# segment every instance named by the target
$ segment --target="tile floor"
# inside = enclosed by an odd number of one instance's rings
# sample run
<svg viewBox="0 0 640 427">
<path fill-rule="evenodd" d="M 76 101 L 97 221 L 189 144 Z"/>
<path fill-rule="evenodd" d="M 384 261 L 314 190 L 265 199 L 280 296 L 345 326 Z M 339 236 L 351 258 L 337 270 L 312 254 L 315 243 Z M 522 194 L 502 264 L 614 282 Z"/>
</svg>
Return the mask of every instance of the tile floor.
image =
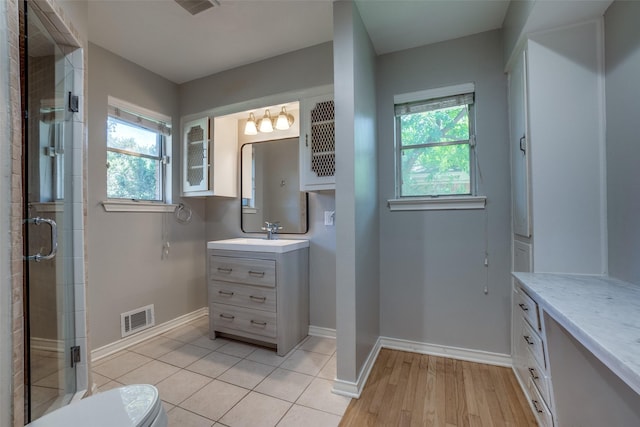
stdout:
<svg viewBox="0 0 640 427">
<path fill-rule="evenodd" d="M 335 339 L 308 337 L 286 356 L 280 357 L 273 350 L 224 338 L 208 339 L 208 318 L 204 317 L 95 362 L 93 366 L 93 381 L 101 392 L 124 384 L 147 383 L 156 385 L 168 415 L 170 427 L 252 426 L 299 426 L 312 427 L 337 426 L 351 399 L 331 393 L 332 382 L 336 373 Z"/>
</svg>

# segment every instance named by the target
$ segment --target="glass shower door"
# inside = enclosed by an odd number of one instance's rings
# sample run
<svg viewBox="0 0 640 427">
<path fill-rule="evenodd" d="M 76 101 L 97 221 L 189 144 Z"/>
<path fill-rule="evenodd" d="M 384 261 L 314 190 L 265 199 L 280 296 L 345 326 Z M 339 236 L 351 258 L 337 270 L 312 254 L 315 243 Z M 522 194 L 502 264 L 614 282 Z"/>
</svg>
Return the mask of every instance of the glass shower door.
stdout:
<svg viewBox="0 0 640 427">
<path fill-rule="evenodd" d="M 25 118 L 24 177 L 25 223 L 24 227 L 25 265 L 25 297 L 26 409 L 26 420 L 32 421 L 51 411 L 69 403 L 76 390 L 76 375 L 72 360 L 75 345 L 72 214 L 71 196 L 73 117 L 70 106 L 74 69 L 63 50 L 52 38 L 30 2 L 25 2 L 25 51 L 23 75 L 25 83 L 24 94 Z"/>
</svg>

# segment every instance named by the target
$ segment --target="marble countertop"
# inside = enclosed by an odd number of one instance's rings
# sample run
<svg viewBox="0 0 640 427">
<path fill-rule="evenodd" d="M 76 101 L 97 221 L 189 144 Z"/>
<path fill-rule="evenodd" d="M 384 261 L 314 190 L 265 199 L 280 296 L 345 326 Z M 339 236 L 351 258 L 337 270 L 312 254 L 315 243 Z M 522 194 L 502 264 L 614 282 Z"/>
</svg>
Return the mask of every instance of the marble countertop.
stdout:
<svg viewBox="0 0 640 427">
<path fill-rule="evenodd" d="M 640 394 L 640 286 L 603 276 L 576 275 L 541 273 L 513 273 L 539 305 L 544 310 L 633 389 L 636 393 Z"/>
</svg>

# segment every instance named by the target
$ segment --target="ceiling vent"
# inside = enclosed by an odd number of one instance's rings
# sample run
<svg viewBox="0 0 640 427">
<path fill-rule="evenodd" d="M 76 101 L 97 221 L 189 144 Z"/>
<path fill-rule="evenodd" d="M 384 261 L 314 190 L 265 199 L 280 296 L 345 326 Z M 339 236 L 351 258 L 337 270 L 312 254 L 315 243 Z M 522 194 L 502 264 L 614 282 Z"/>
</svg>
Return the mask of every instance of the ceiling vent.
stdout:
<svg viewBox="0 0 640 427">
<path fill-rule="evenodd" d="M 175 2 L 190 13 L 190 14 L 195 15 L 215 6 L 220 6 L 220 2 L 217 0 L 175 0 Z"/>
</svg>

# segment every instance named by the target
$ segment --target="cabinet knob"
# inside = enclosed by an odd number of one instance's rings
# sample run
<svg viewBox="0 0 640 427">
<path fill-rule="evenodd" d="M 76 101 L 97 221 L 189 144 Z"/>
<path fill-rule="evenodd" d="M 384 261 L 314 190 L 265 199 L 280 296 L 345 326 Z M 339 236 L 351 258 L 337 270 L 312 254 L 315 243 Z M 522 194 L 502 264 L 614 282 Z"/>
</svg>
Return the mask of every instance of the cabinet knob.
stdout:
<svg viewBox="0 0 640 427">
<path fill-rule="evenodd" d="M 232 268 L 225 268 L 219 267 L 218 266 L 217 271 L 222 273 L 229 274 L 232 272 Z"/>
<path fill-rule="evenodd" d="M 532 379 L 536 380 L 540 378 L 539 377 L 537 374 L 535 369 L 533 368 L 528 368 L 528 370 L 532 378 Z"/>
<path fill-rule="evenodd" d="M 519 304 L 518 304 L 523 311 L 527 311 L 529 310 L 527 306 L 525 304 L 521 303 Z"/>
<path fill-rule="evenodd" d="M 226 314 L 225 313 L 221 313 L 219 316 L 224 319 L 231 320 L 235 319 L 235 316 Z"/>
<path fill-rule="evenodd" d="M 266 301 L 266 297 L 259 297 L 251 295 L 248 297 L 252 300 L 263 303 Z"/>
<path fill-rule="evenodd" d="M 234 292 L 220 290 L 217 292 L 221 295 L 228 296 L 233 296 L 234 294 Z"/>
<path fill-rule="evenodd" d="M 530 345 L 534 345 L 535 344 L 532 340 L 531 342 L 530 336 L 525 335 L 524 337 L 523 335 L 524 340 Z"/>
</svg>

